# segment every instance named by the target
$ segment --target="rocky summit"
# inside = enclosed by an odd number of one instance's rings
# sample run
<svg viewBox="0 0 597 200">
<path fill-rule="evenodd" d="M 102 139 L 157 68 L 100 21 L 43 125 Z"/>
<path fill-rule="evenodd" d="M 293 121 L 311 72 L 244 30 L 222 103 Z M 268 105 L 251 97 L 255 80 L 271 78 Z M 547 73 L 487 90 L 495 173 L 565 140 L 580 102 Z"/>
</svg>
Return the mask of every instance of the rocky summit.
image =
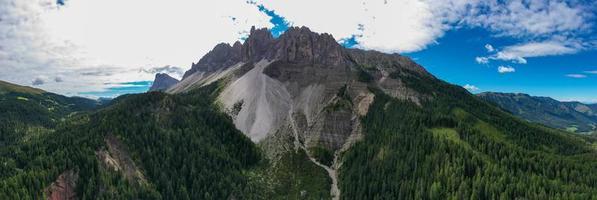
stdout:
<svg viewBox="0 0 597 200">
<path fill-rule="evenodd" d="M 218 99 L 233 118 L 236 127 L 256 142 L 270 143 L 282 137 L 289 137 L 296 144 L 301 144 L 308 148 L 321 145 L 332 151 L 340 150 L 347 142 L 349 138 L 357 138 L 359 134 L 358 116 L 365 114 L 368 104 L 372 102 L 373 95 L 366 87 L 370 84 L 375 84 L 394 97 L 415 102 L 425 99 L 427 95 L 418 93 L 406 86 L 400 78 L 402 76 L 417 76 L 434 77 L 413 61 L 398 54 L 385 54 L 378 52 L 344 48 L 336 42 L 332 35 L 312 32 L 308 27 L 292 27 L 277 38 L 273 37 L 268 29 L 257 29 L 253 27 L 244 43 L 237 42 L 232 46 L 224 43 L 219 44 L 196 63 L 185 74 L 181 82 L 169 88 L 167 92 L 176 93 L 185 92 L 208 84 L 218 80 L 225 80 L 225 85 Z"/>
<path fill-rule="evenodd" d="M 210 84 L 215 81 L 222 80 L 224 85 L 222 91 L 217 99 L 232 118 L 237 128 L 257 143 L 264 144 L 267 156 L 274 161 L 280 160 L 284 154 L 293 149 L 305 149 L 308 156 L 313 157 L 313 149 L 322 148 L 334 155 L 334 161 L 326 166 L 322 165 L 336 183 L 336 171 L 339 164 L 335 159 L 340 153 L 362 137 L 360 121 L 360 117 L 364 116 L 375 95 L 369 91 L 368 85 L 375 85 L 394 97 L 417 103 L 429 97 L 408 87 L 401 78 L 411 76 L 435 78 L 423 68 L 408 58 L 397 54 L 385 54 L 378 52 L 353 49 L 347 49 L 338 44 L 332 35 L 316 33 L 305 27 L 292 27 L 277 38 L 273 37 L 268 29 L 253 29 L 243 45 L 237 42 L 232 46 L 228 44 L 219 44 L 190 68 L 180 82 L 166 91 L 173 93 L 181 93 Z"/>
<path fill-rule="evenodd" d="M 171 87 L 179 82 L 180 81 L 172 77 L 167 74 L 163 73 L 157 73 L 151 87 L 150 87 L 149 91 L 164 91 Z"/>
</svg>

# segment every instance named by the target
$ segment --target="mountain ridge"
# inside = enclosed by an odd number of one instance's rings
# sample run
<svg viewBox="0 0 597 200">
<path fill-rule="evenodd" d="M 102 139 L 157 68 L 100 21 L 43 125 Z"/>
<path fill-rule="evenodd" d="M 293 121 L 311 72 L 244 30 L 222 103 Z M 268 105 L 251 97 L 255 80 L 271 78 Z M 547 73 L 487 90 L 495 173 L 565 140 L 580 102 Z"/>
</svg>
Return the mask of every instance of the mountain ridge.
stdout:
<svg viewBox="0 0 597 200">
<path fill-rule="evenodd" d="M 578 102 L 562 102 L 549 97 L 537 97 L 522 93 L 506 93 L 484 92 L 476 95 L 479 97 L 495 104 L 507 111 L 524 119 L 534 122 L 540 123 L 554 128 L 565 129 L 575 132 L 585 133 L 589 132 L 596 131 L 597 119 L 597 106 L 589 104 L 585 104 Z"/>
</svg>

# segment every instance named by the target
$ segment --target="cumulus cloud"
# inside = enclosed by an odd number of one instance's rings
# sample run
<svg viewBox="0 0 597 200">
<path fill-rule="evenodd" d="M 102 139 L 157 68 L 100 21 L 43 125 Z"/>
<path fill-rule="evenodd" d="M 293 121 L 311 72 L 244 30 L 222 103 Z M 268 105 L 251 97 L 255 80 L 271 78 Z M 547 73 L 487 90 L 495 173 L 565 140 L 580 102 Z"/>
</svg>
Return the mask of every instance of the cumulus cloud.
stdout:
<svg viewBox="0 0 597 200">
<path fill-rule="evenodd" d="M 574 78 L 586 78 L 587 76 L 583 74 L 566 74 L 567 77 Z"/>
<path fill-rule="evenodd" d="M 466 84 L 462 87 L 472 92 L 480 90 L 479 89 L 479 88 L 473 85 L 467 84 Z"/>
<path fill-rule="evenodd" d="M 503 74 L 504 73 L 511 73 L 515 72 L 515 68 L 514 68 L 510 66 L 499 66 L 498 68 L 498 72 Z"/>
<path fill-rule="evenodd" d="M 257 0 L 256 4 L 261 4 L 275 11 L 296 25 L 305 25 L 318 32 L 329 32 L 337 39 L 353 39 L 357 44 L 353 47 L 368 49 L 373 49 L 388 52 L 408 52 L 417 51 L 435 43 L 437 38 L 442 36 L 446 30 L 450 28 L 449 24 L 455 22 L 469 3 L 456 0 L 449 0 L 438 3 L 436 1 L 416 0 L 374 1 L 346 0 L 328 0 L 324 1 L 314 0 L 288 1 L 266 0 Z"/>
<path fill-rule="evenodd" d="M 254 5 L 248 4 L 243 0 L 200 1 L 177 0 L 165 2 L 156 0 L 129 0 L 125 1 L 111 0 L 100 1 L 90 0 L 64 1 L 58 3 L 54 0 L 0 0 L 0 79 L 24 85 L 33 85 L 32 77 L 64 77 L 63 81 L 45 81 L 43 85 L 36 84 L 46 90 L 74 96 L 83 91 L 98 91 L 105 88 L 104 82 L 122 82 L 144 80 L 151 80 L 153 75 L 140 71 L 140 68 L 146 69 L 152 66 L 163 66 L 170 65 L 188 68 L 215 45 L 221 42 L 234 42 L 245 36 L 252 25 L 259 27 L 271 27 L 270 17 L 258 10 Z"/>
<path fill-rule="evenodd" d="M 471 14 L 464 18 L 465 23 L 475 26 L 482 27 L 494 32 L 499 35 L 505 36 L 522 37 L 541 37 L 550 36 L 554 34 L 565 35 L 572 35 L 585 33 L 590 30 L 594 22 L 592 20 L 594 16 L 592 5 L 582 1 L 558 1 L 554 0 L 538 1 L 512 0 L 514 1 L 489 1 L 480 1 L 473 6 L 471 10 Z"/>
</svg>

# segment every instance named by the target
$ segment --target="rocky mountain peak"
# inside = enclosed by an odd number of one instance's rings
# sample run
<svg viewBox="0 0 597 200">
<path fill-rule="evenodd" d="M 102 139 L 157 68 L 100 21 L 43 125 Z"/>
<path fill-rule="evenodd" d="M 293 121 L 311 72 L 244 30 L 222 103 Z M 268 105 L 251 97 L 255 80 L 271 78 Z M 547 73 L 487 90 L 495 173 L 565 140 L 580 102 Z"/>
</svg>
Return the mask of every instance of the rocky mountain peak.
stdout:
<svg viewBox="0 0 597 200">
<path fill-rule="evenodd" d="M 190 70 L 184 73 L 183 79 L 194 73 L 198 71 L 205 72 L 211 72 L 221 68 L 226 67 L 241 61 L 241 51 L 242 45 L 239 43 L 235 43 L 234 46 L 230 46 L 230 44 L 225 43 L 221 43 L 216 45 L 213 49 L 200 59 L 197 63 L 193 63 Z"/>
<path fill-rule="evenodd" d="M 257 29 L 253 26 L 250 31 L 249 35 L 242 46 L 243 60 L 246 61 L 258 61 L 265 56 L 270 49 L 275 40 L 268 29 L 266 28 Z"/>
<path fill-rule="evenodd" d="M 155 77 L 154 81 L 149 91 L 164 91 L 171 87 L 179 82 L 180 81 L 172 77 L 167 74 L 163 73 L 157 73 Z"/>
<path fill-rule="evenodd" d="M 279 60 L 291 63 L 316 63 L 330 65 L 335 65 L 341 63 L 343 55 L 342 48 L 330 34 L 325 33 L 321 34 L 313 32 L 308 28 L 304 27 L 291 27 L 278 38 L 274 38 L 268 29 L 264 28 L 259 29 L 251 28 L 250 35 L 242 46 L 243 57 L 243 61 L 251 61 L 255 62 L 265 58 L 269 60 Z"/>
<path fill-rule="evenodd" d="M 275 59 L 286 61 L 290 63 L 308 63 L 330 65 L 336 65 L 342 63 L 344 56 L 343 51 L 343 47 L 339 45 L 332 35 L 325 33 L 321 34 L 313 32 L 308 28 L 303 26 L 304 27 L 292 27 L 283 34 L 278 39 L 274 47 L 275 51 L 273 55 Z"/>
<path fill-rule="evenodd" d="M 197 72 L 203 72 L 210 74 L 219 70 L 223 70 L 240 62 L 249 63 L 256 63 L 263 59 L 271 61 L 279 61 L 290 64 L 322 66 L 338 66 L 342 65 L 364 67 L 368 69 L 376 69 L 383 73 L 375 77 L 385 76 L 399 69 L 404 69 L 412 71 L 422 75 L 430 75 L 422 67 L 406 57 L 396 54 L 387 54 L 375 51 L 367 51 L 356 49 L 347 49 L 340 45 L 333 36 L 327 33 L 317 33 L 312 31 L 306 27 L 291 27 L 275 39 L 268 28 L 256 28 L 253 26 L 246 40 L 242 43 L 238 41 L 232 45 L 225 43 L 219 44 L 196 63 L 193 63 L 191 69 L 184 74 L 183 79 Z"/>
</svg>

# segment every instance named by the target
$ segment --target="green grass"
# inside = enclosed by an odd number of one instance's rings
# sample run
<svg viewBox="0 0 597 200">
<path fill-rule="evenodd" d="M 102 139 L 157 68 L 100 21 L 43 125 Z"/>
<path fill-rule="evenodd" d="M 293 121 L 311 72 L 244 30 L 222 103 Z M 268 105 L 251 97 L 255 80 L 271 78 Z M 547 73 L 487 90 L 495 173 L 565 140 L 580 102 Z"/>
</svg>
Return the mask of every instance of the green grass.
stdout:
<svg viewBox="0 0 597 200">
<path fill-rule="evenodd" d="M 446 140 L 452 141 L 458 144 L 462 144 L 463 142 L 460 138 L 460 137 L 457 131 L 451 128 L 432 128 L 434 129 L 430 129 L 434 137 L 448 139 Z"/>
<path fill-rule="evenodd" d="M 21 96 L 17 97 L 17 100 L 29 101 L 29 99 L 25 97 L 19 97 Z"/>
<path fill-rule="evenodd" d="M 485 122 L 479 120 L 474 126 L 474 128 L 478 130 L 482 133 L 497 141 L 505 141 L 505 135 L 493 126 Z"/>
</svg>

